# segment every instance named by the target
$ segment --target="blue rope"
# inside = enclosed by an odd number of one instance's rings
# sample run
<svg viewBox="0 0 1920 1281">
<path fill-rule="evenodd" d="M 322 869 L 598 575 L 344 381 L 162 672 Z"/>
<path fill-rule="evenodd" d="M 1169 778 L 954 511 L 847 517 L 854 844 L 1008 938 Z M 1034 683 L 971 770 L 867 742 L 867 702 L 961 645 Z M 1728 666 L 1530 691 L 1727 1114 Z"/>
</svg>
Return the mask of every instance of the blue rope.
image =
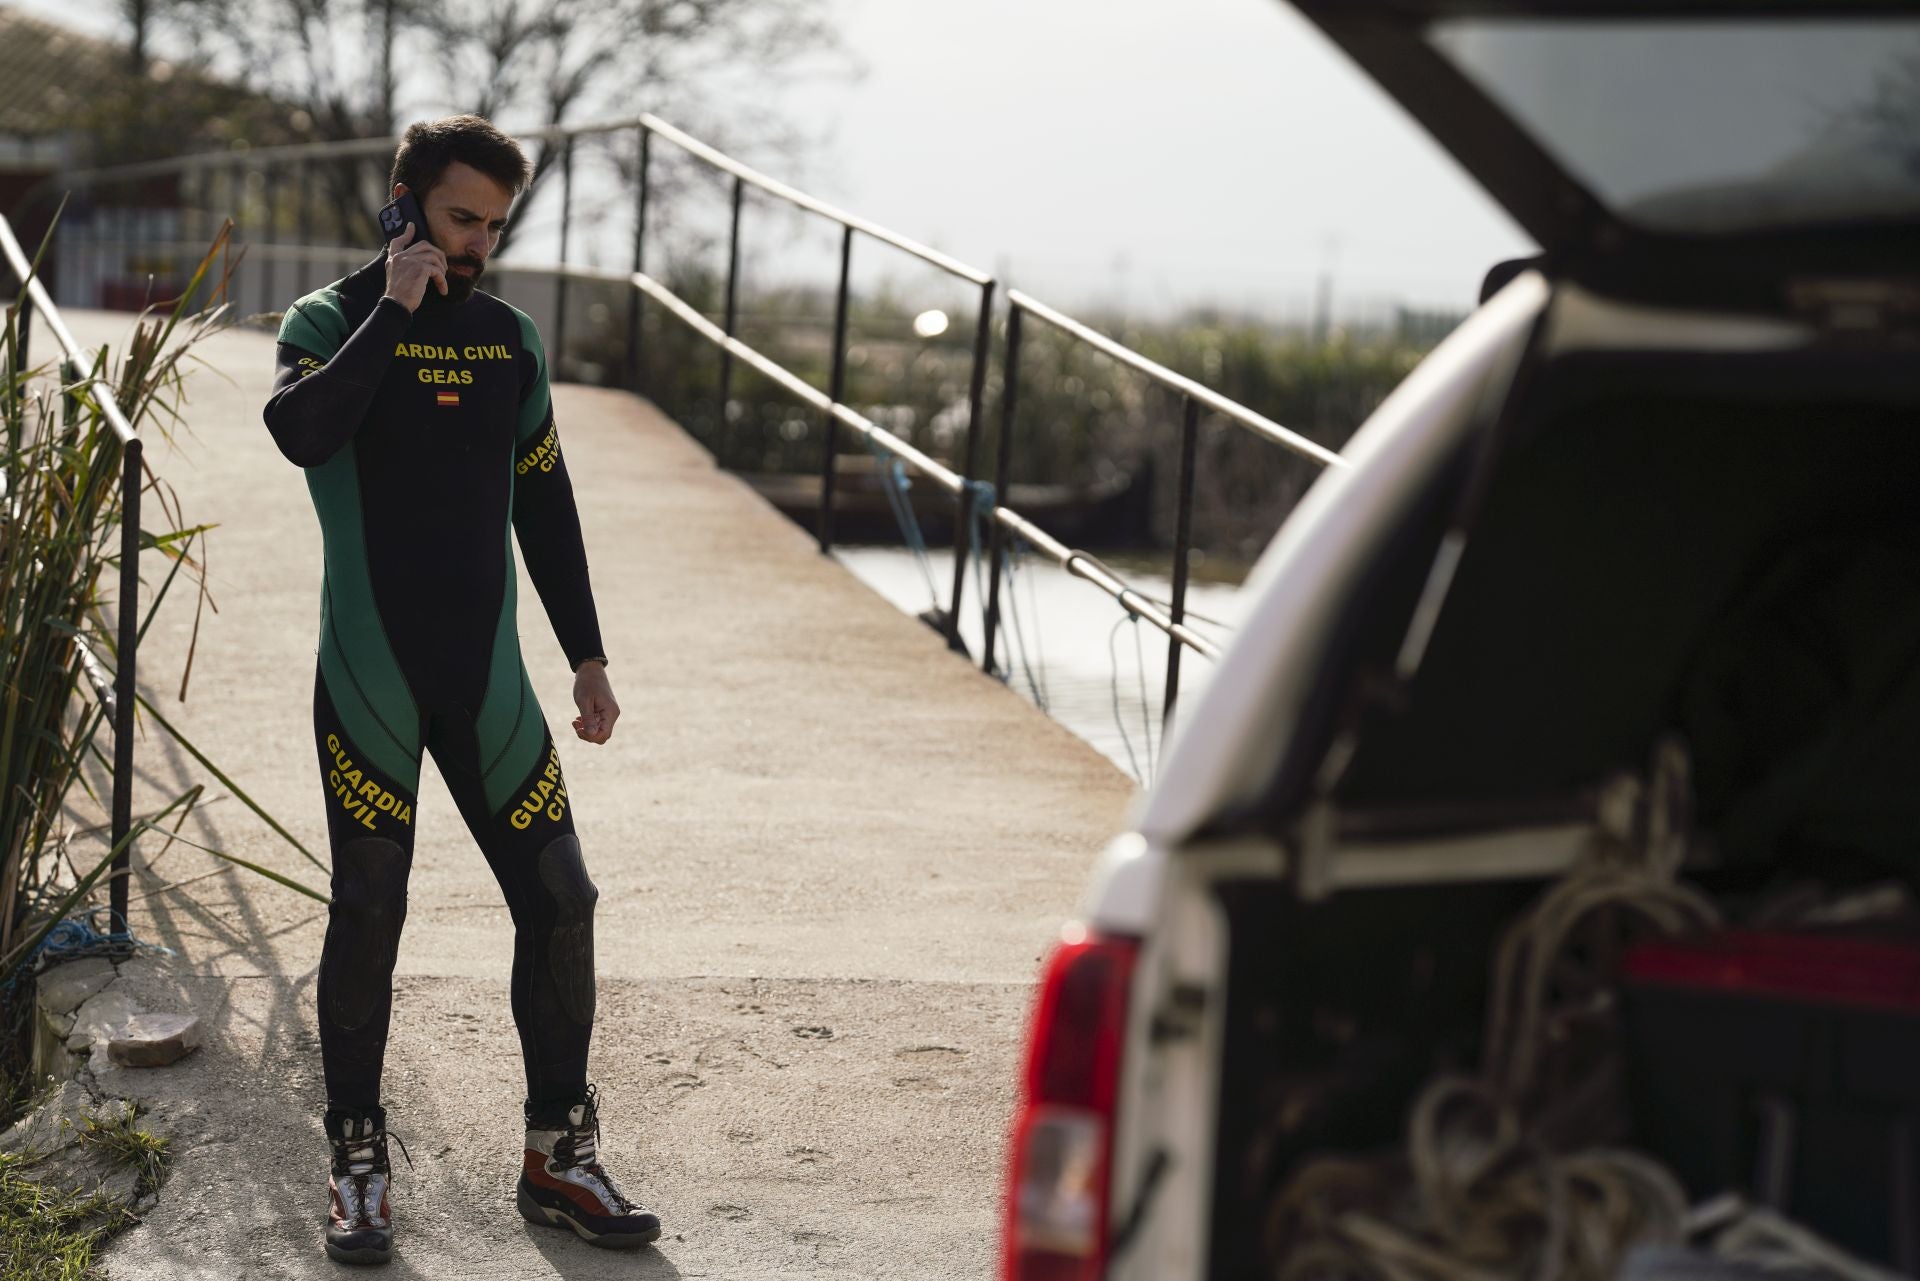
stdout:
<svg viewBox="0 0 1920 1281">
<path fill-rule="evenodd" d="M 976 588 L 976 597 L 984 619 L 988 593 L 983 565 L 989 540 L 983 526 L 998 503 L 994 487 L 990 482 L 977 480 L 967 482 L 970 498 L 968 518 L 968 545 L 967 553 L 972 564 Z M 996 666 L 993 655 L 986 655 L 990 669 Z"/>
<path fill-rule="evenodd" d="M 917 517 L 906 495 L 911 486 L 911 479 L 903 462 L 884 450 L 869 436 L 862 436 L 868 447 L 881 462 L 883 470 L 882 487 L 908 546 L 912 551 L 927 583 L 933 609 L 940 609 L 939 593 L 934 581 L 927 548 Z"/>
<path fill-rule="evenodd" d="M 96 905 L 81 910 L 55 924 L 16 968 L 7 981 L 5 991 L 10 995 L 23 977 L 41 972 L 63 962 L 93 955 L 109 954 L 128 948 L 171 956 L 177 955 L 173 949 L 139 940 L 130 929 L 101 931 L 94 922 L 98 914 L 111 912 L 108 906 Z"/>
</svg>

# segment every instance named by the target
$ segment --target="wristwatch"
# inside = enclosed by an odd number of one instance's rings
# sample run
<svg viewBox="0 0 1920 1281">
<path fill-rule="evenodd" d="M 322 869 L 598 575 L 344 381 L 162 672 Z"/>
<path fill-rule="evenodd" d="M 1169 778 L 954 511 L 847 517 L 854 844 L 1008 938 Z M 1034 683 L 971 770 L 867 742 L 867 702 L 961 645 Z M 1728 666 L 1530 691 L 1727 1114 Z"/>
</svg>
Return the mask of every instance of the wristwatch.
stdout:
<svg viewBox="0 0 1920 1281">
<path fill-rule="evenodd" d="M 603 656 L 589 656 L 582 659 L 580 663 L 573 670 L 577 673 L 581 667 L 590 662 L 598 662 L 605 668 L 608 664 L 608 659 Z"/>
</svg>

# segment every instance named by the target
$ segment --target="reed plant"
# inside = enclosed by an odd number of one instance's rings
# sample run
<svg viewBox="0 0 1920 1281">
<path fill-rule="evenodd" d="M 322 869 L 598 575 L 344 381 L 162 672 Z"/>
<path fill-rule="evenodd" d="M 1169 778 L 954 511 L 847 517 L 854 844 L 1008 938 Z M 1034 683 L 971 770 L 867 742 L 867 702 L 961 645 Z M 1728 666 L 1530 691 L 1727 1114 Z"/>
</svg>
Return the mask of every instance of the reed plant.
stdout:
<svg viewBox="0 0 1920 1281">
<path fill-rule="evenodd" d="M 197 344 L 230 322 L 226 294 L 236 260 L 229 252 L 230 224 L 220 231 L 177 299 L 150 306 L 137 318 L 123 350 L 83 352 L 85 363 L 24 360 L 22 305 L 30 295 L 24 280 L 0 332 L 0 597 L 0 988 L 18 1007 L 19 980 L 54 927 L 86 912 L 106 893 L 108 868 L 139 836 L 156 830 L 325 903 L 327 896 L 291 877 L 190 840 L 180 829 L 206 795 L 207 782 L 196 783 L 134 821 L 125 837 L 99 852 L 85 842 L 110 826 L 82 821 L 107 814 L 112 784 L 113 682 L 120 660 L 118 614 L 126 446 L 107 415 L 110 399 L 142 440 L 171 439 L 184 425 L 186 375 Z M 213 526 L 188 521 L 174 489 L 141 457 L 139 557 L 152 563 L 136 631 L 143 638 L 163 603 L 183 580 L 195 595 L 193 628 L 179 676 L 179 698 L 186 698 L 204 610 L 216 608 L 206 582 L 206 540 Z M 136 695 L 136 718 L 178 743 L 217 782 L 259 815 L 319 870 L 325 866 L 143 696 Z M 127 922 L 114 920 L 105 932 L 116 945 L 128 943 Z M 42 317 L 35 353 L 55 349 Z M 20 1045 L 0 1046 L 0 1078 L 10 1064 Z M 31 265 L 36 274 L 54 233 L 50 230 Z"/>
</svg>

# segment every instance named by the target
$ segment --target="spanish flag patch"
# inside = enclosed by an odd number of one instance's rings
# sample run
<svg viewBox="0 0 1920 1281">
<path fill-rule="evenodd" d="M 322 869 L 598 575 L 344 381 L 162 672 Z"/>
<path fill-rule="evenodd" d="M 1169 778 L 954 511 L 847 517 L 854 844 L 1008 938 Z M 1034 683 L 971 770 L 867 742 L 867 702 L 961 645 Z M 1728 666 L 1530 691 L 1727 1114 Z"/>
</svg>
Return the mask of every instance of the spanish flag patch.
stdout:
<svg viewBox="0 0 1920 1281">
<path fill-rule="evenodd" d="M 441 391 L 436 393 L 436 405 L 446 407 L 458 407 L 460 400 L 459 393 L 455 391 Z"/>
</svg>

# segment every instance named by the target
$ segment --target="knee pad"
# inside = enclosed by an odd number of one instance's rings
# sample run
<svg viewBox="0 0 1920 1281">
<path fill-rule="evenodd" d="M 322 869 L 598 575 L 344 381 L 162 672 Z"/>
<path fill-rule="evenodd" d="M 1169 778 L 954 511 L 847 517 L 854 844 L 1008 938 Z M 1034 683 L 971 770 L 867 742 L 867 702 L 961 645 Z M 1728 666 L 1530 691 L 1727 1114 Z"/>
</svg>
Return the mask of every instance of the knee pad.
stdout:
<svg viewBox="0 0 1920 1281">
<path fill-rule="evenodd" d="M 327 1014 L 344 1029 L 355 1030 L 366 1023 L 389 992 L 406 905 L 407 854 L 395 841 L 371 836 L 346 843 L 335 854 L 330 924 L 322 967 L 327 983 Z"/>
<path fill-rule="evenodd" d="M 548 962 L 563 1010 L 577 1025 L 592 1025 L 596 1002 L 592 926 L 593 910 L 599 893 L 587 875 L 578 836 L 570 834 L 551 841 L 538 856 L 538 874 L 557 905 L 548 945 Z"/>
</svg>

